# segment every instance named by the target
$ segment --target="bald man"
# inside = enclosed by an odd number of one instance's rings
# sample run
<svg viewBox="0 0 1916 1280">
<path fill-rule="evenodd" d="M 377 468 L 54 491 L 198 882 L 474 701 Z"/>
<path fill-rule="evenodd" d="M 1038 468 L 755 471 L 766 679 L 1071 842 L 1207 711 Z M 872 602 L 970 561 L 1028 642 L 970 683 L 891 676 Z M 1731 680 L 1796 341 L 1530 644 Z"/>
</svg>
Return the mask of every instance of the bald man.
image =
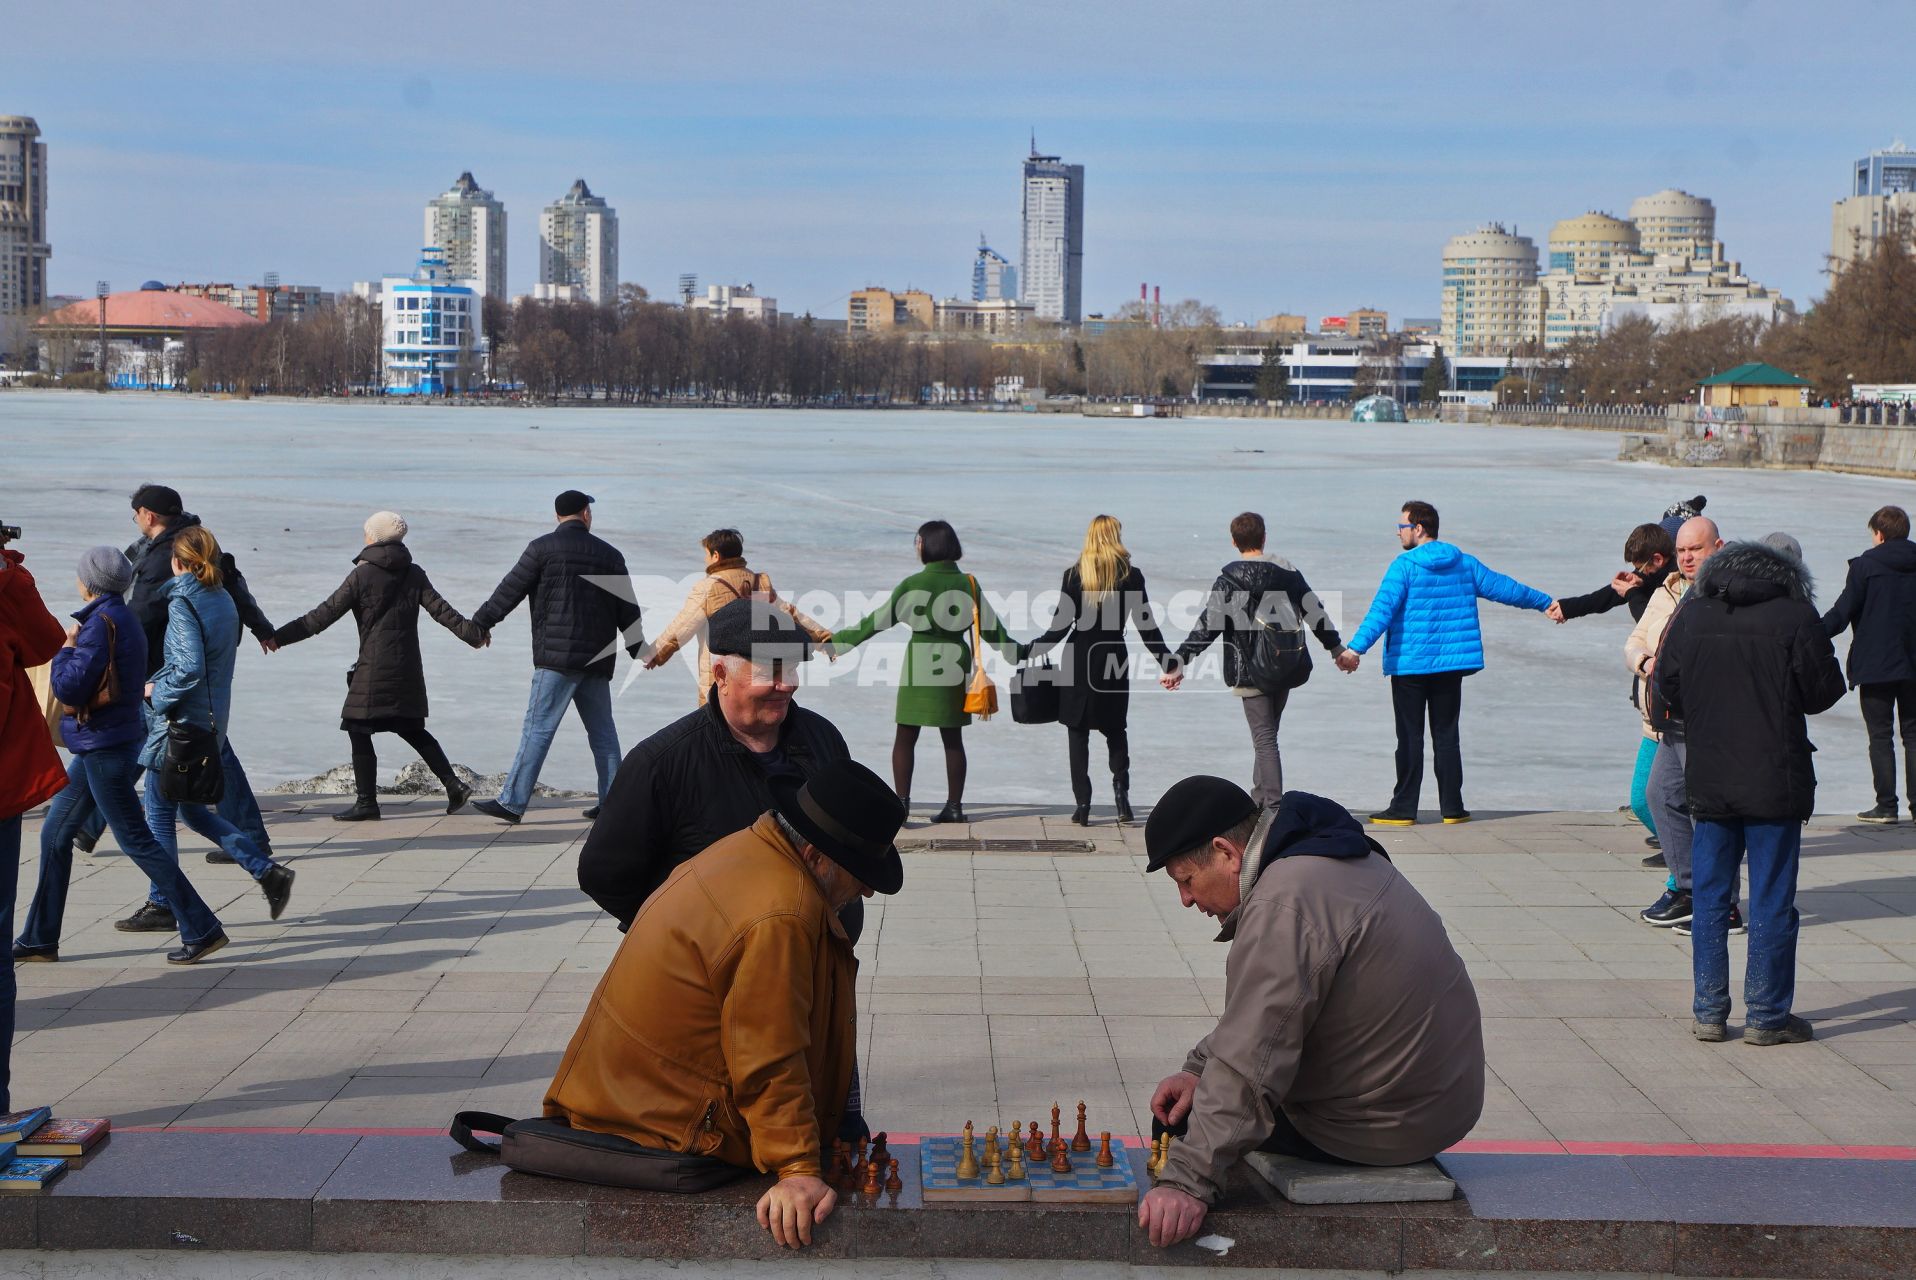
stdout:
<svg viewBox="0 0 1916 1280">
<path fill-rule="evenodd" d="M 1701 515 L 1687 520 L 1677 532 L 1675 569 L 1653 593 L 1625 646 L 1626 661 L 1639 680 L 1637 701 L 1647 734 L 1659 742 L 1648 785 L 1648 797 L 1668 872 L 1662 896 L 1639 914 L 1642 921 L 1656 928 L 1686 927 L 1692 916 L 1692 825 L 1687 806 L 1684 780 L 1687 751 L 1681 722 L 1670 717 L 1659 699 L 1653 696 L 1656 659 L 1666 627 L 1704 564 L 1724 543 L 1715 521 Z M 1743 924 L 1733 908 L 1731 926 L 1740 932 Z"/>
</svg>

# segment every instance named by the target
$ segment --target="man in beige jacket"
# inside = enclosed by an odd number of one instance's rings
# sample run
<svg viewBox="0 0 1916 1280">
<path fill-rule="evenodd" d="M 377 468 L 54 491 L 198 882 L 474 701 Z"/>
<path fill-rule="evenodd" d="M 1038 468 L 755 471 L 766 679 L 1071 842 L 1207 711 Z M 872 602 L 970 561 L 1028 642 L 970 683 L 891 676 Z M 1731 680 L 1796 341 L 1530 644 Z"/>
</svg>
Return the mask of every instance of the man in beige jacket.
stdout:
<svg viewBox="0 0 1916 1280">
<path fill-rule="evenodd" d="M 1439 917 L 1346 809 L 1317 795 L 1287 791 L 1276 809 L 1261 809 L 1236 784 L 1196 775 L 1174 785 L 1153 810 L 1146 827 L 1147 870 L 1164 869 L 1178 887 L 1181 901 L 1223 921 L 1219 941 L 1228 942 L 1226 1004 L 1216 1027 L 1190 1053 L 1182 1070 L 1161 1082 L 1152 1099 L 1153 1115 L 1173 1132 L 1184 1131 L 1139 1209 L 1139 1223 L 1160 1248 L 1194 1236 L 1223 1191 L 1228 1171 L 1247 1151 L 1262 1150 L 1336 1163 L 1395 1167 L 1427 1159 L 1467 1136 L 1483 1110 L 1485 1072 L 1480 1013 L 1472 982 Z"/>
<path fill-rule="evenodd" d="M 1668 874 L 1663 896 L 1638 914 L 1642 921 L 1656 928 L 1686 928 L 1692 916 L 1692 825 L 1688 810 L 1685 777 L 1686 748 L 1681 723 L 1660 715 L 1653 696 L 1656 656 L 1669 623 L 1706 560 L 1725 544 L 1714 521 L 1698 515 L 1683 523 L 1675 539 L 1676 568 L 1654 592 L 1625 644 L 1625 661 L 1638 680 L 1637 699 L 1646 735 L 1659 741 L 1648 784 L 1648 797 Z M 1733 910 L 1732 928 L 1741 931 L 1741 920 Z"/>
</svg>

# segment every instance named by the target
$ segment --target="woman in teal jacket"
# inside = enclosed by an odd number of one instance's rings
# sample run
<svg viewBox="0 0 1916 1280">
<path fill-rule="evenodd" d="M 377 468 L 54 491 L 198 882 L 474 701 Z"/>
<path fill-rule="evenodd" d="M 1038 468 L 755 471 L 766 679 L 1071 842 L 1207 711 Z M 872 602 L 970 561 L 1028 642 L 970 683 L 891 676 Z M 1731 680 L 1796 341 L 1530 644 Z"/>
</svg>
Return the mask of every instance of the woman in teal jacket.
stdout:
<svg viewBox="0 0 1916 1280">
<path fill-rule="evenodd" d="M 1017 647 L 983 597 L 975 579 L 958 568 L 963 549 L 950 523 L 937 519 L 921 525 L 914 542 L 924 568 L 901 581 L 884 603 L 855 625 L 837 632 L 830 643 L 838 654 L 846 653 L 871 637 L 901 623 L 911 629 L 899 686 L 892 760 L 896 793 L 909 806 L 916 744 L 922 727 L 938 727 L 944 747 L 948 793 L 946 806 L 932 819 L 936 824 L 965 822 L 962 803 L 967 764 L 961 731 L 972 719 L 963 708 L 972 668 L 971 631 L 975 609 L 983 640 L 998 649 L 1008 660 L 1016 661 Z"/>
</svg>

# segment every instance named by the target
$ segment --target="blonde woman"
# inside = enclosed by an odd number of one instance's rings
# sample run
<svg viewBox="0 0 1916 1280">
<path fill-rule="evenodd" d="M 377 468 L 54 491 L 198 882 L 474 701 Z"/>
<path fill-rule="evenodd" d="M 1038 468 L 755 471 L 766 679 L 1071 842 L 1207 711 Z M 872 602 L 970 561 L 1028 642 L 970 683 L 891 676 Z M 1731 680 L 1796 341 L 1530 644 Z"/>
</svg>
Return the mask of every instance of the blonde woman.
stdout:
<svg viewBox="0 0 1916 1280">
<path fill-rule="evenodd" d="M 768 575 L 749 568 L 744 558 L 742 533 L 735 529 L 721 527 L 700 540 L 705 554 L 705 576 L 693 587 L 680 611 L 665 628 L 652 654 L 643 663 L 648 671 L 665 665 L 689 640 L 698 639 L 698 705 L 705 706 L 713 681 L 711 657 L 706 641 L 706 618 L 736 599 L 755 598 L 770 603 L 793 618 L 817 646 L 823 646 L 828 660 L 835 660 L 836 654 L 828 645 L 833 633 L 777 596 Z"/>
<path fill-rule="evenodd" d="M 1128 799 L 1129 765 L 1127 726 L 1131 657 L 1126 638 L 1126 625 L 1135 626 L 1146 648 L 1167 674 L 1177 665 L 1158 628 L 1142 572 L 1136 568 L 1122 542 L 1120 521 L 1109 515 L 1097 515 L 1090 523 L 1079 560 L 1064 572 L 1059 605 L 1047 633 L 1020 649 L 1021 660 L 1043 653 L 1063 640 L 1069 642 L 1061 663 L 1060 721 L 1068 731 L 1070 776 L 1075 804 L 1072 822 L 1088 826 L 1092 793 L 1088 762 L 1090 733 L 1097 729 L 1105 738 L 1119 823 L 1134 821 Z"/>
</svg>

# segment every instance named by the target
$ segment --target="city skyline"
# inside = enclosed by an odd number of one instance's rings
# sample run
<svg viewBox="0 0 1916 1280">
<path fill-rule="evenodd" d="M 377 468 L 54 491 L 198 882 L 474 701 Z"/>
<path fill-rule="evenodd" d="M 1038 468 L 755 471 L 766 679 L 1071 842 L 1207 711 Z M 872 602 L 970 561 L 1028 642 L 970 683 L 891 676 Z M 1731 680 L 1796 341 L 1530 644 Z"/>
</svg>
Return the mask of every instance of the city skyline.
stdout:
<svg viewBox="0 0 1916 1280">
<path fill-rule="evenodd" d="M 1855 79 L 1852 53 L 1901 11 L 1887 2 L 1813 13 L 1770 2 L 1682 5 L 1699 38 L 1672 56 L 1647 43 L 1669 20 L 1667 7 L 1623 3 L 1613 15 L 1616 41 L 1583 40 L 1576 19 L 1505 2 L 1383 7 L 1376 22 L 1351 13 L 1226 2 L 1202 10 L 1117 4 L 1095 23 L 1079 8 L 1032 11 L 980 2 L 935 14 L 843 2 L 806 15 L 746 2 L 717 15 L 583 2 L 575 18 L 599 34 L 550 73 L 538 61 L 548 37 L 515 9 L 477 2 L 430 61 L 365 38 L 387 11 L 349 0 L 316 14 L 269 13 L 212 0 L 187 24 L 138 10 L 90 32 L 48 8 L 10 15 L 0 60 L 1 112 L 35 116 L 51 152 L 51 291 L 90 294 L 95 280 L 285 278 L 336 289 L 413 263 L 421 204 L 469 169 L 512 210 L 509 293 L 536 283 L 536 212 L 581 172 L 644 235 L 627 235 L 619 275 L 665 298 L 681 271 L 715 281 L 758 281 L 794 313 L 841 314 L 849 291 L 878 280 L 960 297 L 979 230 L 1001 247 L 1018 235 L 1019 169 L 1030 135 L 1094 176 L 1085 222 L 1084 312 L 1110 312 L 1136 296 L 1140 281 L 1217 305 L 1228 321 L 1296 311 L 1316 318 L 1368 302 L 1401 316 L 1437 314 L 1440 250 L 1449 236 L 1499 220 L 1541 241 L 1554 221 L 1592 208 L 1621 215 L 1623 194 L 1677 187 L 1709 198 L 1747 270 L 1803 306 L 1823 290 L 1831 203 L 1848 192 L 1854 160 L 1916 131 L 1916 87 L 1874 76 L 1860 95 L 1830 91 Z M 1071 51 L 979 97 L 973 69 L 1007 41 Z M 695 92 L 719 51 L 760 71 L 722 96 Z M 211 51 L 220 77 L 181 76 Z M 855 100 L 842 90 L 854 70 L 872 97 Z"/>
</svg>

